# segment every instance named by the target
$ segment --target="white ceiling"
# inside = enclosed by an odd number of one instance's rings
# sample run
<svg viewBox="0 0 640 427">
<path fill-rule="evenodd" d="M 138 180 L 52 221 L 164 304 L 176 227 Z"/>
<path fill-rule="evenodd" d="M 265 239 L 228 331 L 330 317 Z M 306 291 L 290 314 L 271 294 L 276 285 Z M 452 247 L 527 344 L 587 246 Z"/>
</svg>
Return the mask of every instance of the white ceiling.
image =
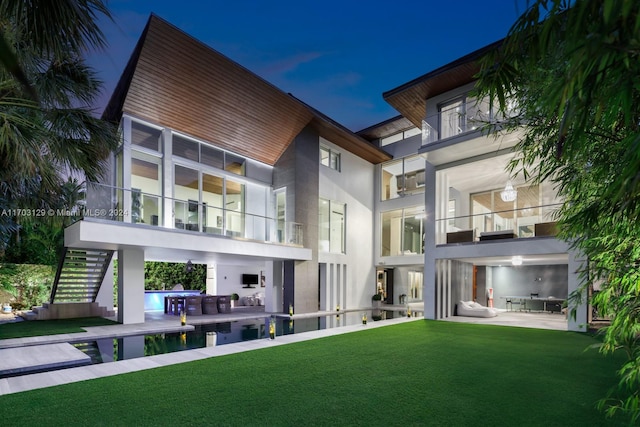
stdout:
<svg viewBox="0 0 640 427">
<path fill-rule="evenodd" d="M 566 264 L 568 263 L 568 254 L 564 253 L 565 254 L 554 254 L 532 255 L 522 255 L 523 263 L 522 261 L 522 266 L 533 265 L 543 265 Z M 512 255 L 507 256 L 495 257 L 486 257 L 468 258 L 460 259 L 460 261 L 471 263 L 480 266 L 512 266 Z"/>
</svg>

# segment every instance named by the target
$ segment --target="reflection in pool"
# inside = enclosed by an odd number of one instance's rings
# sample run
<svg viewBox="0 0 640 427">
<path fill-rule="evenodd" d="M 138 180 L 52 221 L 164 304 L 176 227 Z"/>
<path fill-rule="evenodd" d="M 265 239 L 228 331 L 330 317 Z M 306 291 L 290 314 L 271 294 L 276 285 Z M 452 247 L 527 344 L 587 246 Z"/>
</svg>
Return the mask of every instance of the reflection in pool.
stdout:
<svg viewBox="0 0 640 427">
<path fill-rule="evenodd" d="M 72 344 L 90 355 L 93 363 L 102 363 L 208 347 L 259 339 L 268 339 L 269 323 L 274 318 L 276 323 L 276 337 L 279 336 L 351 325 L 362 323 L 362 315 L 366 314 L 369 322 L 401 317 L 408 315 L 405 311 L 368 310 L 315 317 L 301 317 L 294 320 L 285 315 L 271 316 L 227 322 L 212 323 L 196 325 L 194 331 L 164 333 L 101 339 L 93 341 Z"/>
</svg>

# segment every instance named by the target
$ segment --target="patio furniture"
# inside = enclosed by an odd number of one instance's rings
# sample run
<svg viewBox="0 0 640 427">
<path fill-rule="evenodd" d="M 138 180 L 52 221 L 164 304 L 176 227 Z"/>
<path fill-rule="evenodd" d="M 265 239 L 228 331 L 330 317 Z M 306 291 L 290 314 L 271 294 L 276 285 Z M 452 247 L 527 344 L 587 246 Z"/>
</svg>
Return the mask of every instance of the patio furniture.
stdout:
<svg viewBox="0 0 640 427">
<path fill-rule="evenodd" d="M 218 296 L 217 304 L 218 306 L 218 312 L 221 313 L 230 313 L 231 311 L 231 297 L 228 295 L 224 296 Z"/>
<path fill-rule="evenodd" d="M 524 299 L 516 297 L 505 297 L 505 307 L 509 312 L 509 307 L 513 312 L 513 306 L 514 304 L 518 306 L 519 306 L 518 311 L 525 310 L 526 310 L 526 303 Z"/>
<path fill-rule="evenodd" d="M 202 315 L 202 296 L 186 296 L 185 299 L 185 310 L 188 315 Z"/>
<path fill-rule="evenodd" d="M 480 233 L 479 241 L 487 241 L 507 239 L 513 239 L 518 237 L 514 234 L 513 230 L 500 230 L 498 231 L 485 231 Z"/>
<path fill-rule="evenodd" d="M 446 236 L 447 238 L 447 244 L 456 243 L 473 242 L 475 239 L 475 229 L 470 229 L 468 230 L 462 230 L 458 231 L 448 232 Z"/>
<path fill-rule="evenodd" d="M 202 298 L 201 306 L 202 304 L 202 313 L 206 315 L 211 314 L 218 314 L 218 297 L 211 295 L 205 295 Z"/>
<path fill-rule="evenodd" d="M 457 306 L 457 316 L 476 317 L 493 317 L 497 316 L 497 310 L 493 308 L 483 306 L 477 302 L 471 301 L 464 301 L 460 300 Z"/>
<path fill-rule="evenodd" d="M 167 297 L 169 301 L 168 308 L 168 314 L 179 315 L 181 311 L 185 310 L 185 297 L 183 296 L 176 296 L 172 297 Z"/>
</svg>

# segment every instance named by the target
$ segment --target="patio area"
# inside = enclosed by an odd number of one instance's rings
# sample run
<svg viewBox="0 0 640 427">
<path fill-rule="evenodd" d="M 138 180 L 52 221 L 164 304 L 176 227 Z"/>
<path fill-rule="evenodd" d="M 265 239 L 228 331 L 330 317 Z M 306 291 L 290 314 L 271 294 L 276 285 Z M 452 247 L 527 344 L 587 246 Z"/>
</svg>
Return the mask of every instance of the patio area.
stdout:
<svg viewBox="0 0 640 427">
<path fill-rule="evenodd" d="M 495 317 L 484 318 L 476 317 L 454 316 L 444 319 L 444 321 L 481 324 L 543 329 L 567 331 L 567 319 L 564 314 L 536 312 L 523 312 L 499 310 L 499 314 Z"/>
</svg>

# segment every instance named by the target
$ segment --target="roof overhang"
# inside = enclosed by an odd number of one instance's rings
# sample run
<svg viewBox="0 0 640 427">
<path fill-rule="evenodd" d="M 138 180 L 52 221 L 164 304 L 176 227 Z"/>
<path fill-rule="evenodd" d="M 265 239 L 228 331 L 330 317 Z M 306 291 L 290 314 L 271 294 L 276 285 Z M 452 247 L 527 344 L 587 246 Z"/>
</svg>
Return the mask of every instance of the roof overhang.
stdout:
<svg viewBox="0 0 640 427">
<path fill-rule="evenodd" d="M 397 116 L 389 119 L 356 132 L 356 134 L 370 141 L 392 135 L 416 126 L 408 119 L 402 116 Z"/>
<path fill-rule="evenodd" d="M 426 100 L 433 97 L 474 81 L 476 75 L 480 70 L 478 60 L 490 51 L 496 48 L 502 44 L 502 39 L 482 48 L 400 86 L 384 93 L 383 98 L 392 106 L 417 127 L 421 127 L 421 123 L 426 115 Z"/>
</svg>

